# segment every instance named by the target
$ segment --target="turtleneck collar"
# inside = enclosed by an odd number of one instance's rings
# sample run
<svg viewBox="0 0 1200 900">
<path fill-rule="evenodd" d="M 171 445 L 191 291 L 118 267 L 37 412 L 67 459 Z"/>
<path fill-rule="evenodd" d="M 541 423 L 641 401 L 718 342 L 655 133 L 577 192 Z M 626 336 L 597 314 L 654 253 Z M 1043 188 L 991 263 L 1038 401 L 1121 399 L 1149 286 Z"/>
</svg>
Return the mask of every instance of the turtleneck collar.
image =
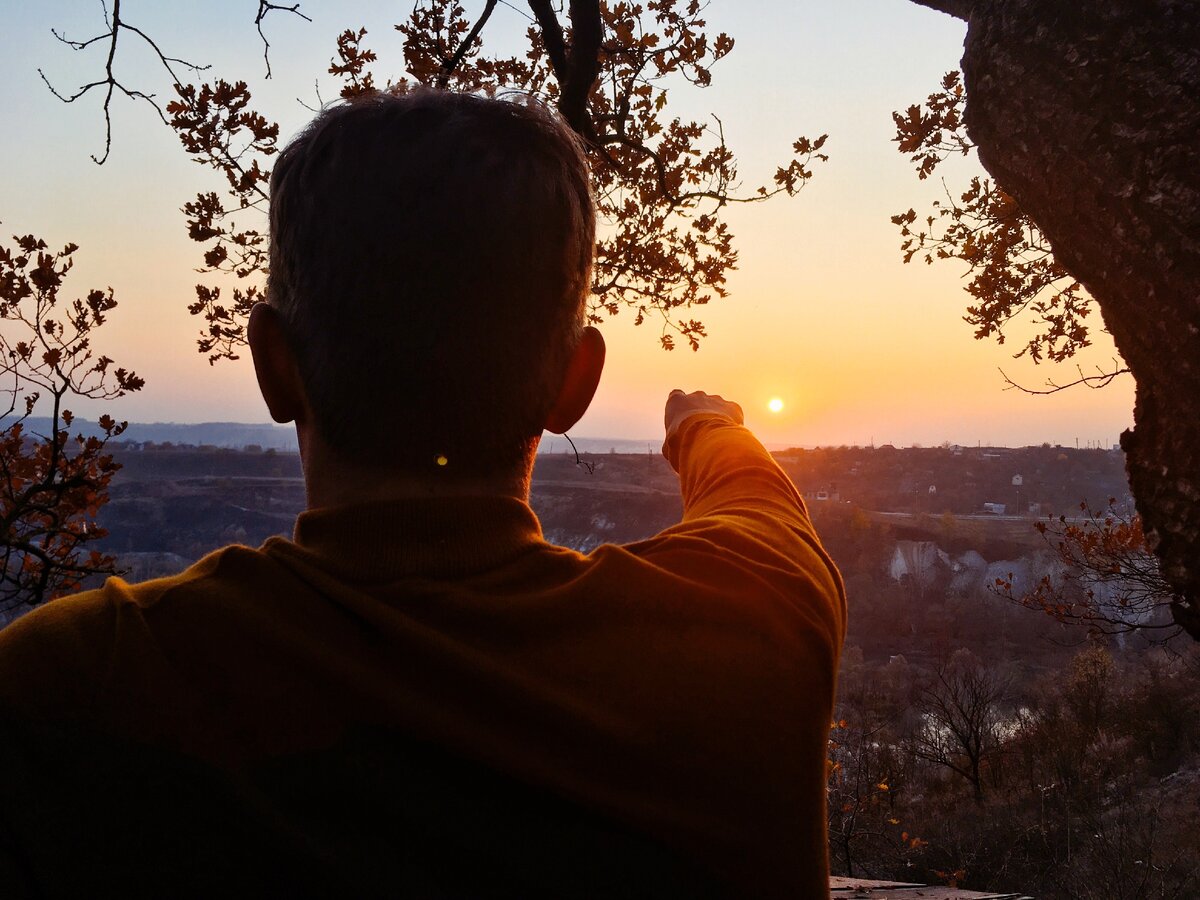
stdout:
<svg viewBox="0 0 1200 900">
<path fill-rule="evenodd" d="M 413 576 L 454 577 L 483 572 L 544 544 L 540 524 L 528 504 L 511 496 L 422 498 L 383 501 L 305 511 L 296 522 L 293 545 L 315 560 L 321 568 L 352 582 L 378 582 Z"/>
</svg>

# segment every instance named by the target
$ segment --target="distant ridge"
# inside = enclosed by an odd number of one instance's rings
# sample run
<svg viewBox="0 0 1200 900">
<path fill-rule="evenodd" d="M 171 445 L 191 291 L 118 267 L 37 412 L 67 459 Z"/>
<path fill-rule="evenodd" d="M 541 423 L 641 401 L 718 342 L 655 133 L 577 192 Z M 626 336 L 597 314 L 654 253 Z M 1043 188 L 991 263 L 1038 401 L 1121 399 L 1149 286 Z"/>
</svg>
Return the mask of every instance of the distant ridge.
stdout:
<svg viewBox="0 0 1200 900">
<path fill-rule="evenodd" d="M 123 441 L 205 445 L 237 449 L 252 445 L 284 451 L 297 451 L 298 447 L 293 427 L 266 423 L 256 424 L 229 422 L 197 423 L 131 423 L 119 439 Z M 95 422 L 81 416 L 75 419 L 71 429 L 71 434 L 82 433 L 85 437 L 100 434 Z M 30 417 L 26 422 L 26 432 L 46 433 L 51 425 L 49 417 Z"/>
<path fill-rule="evenodd" d="M 213 422 L 207 423 L 145 423 L 131 422 L 119 440 L 126 441 L 202 445 L 239 449 L 252 445 L 284 451 L 297 451 L 298 447 L 293 426 L 264 423 Z M 580 453 L 659 453 L 661 440 L 638 440 L 582 437 L 572 437 Z M 571 453 L 571 447 L 563 436 L 547 434 L 539 447 L 539 453 Z M 71 434 L 99 435 L 95 421 L 80 416 L 72 424 Z M 50 419 L 46 417 L 30 417 L 26 422 L 26 431 L 45 434 L 50 429 Z"/>
<path fill-rule="evenodd" d="M 293 426 L 265 423 L 210 422 L 206 423 L 131 423 L 119 440 L 123 441 L 202 445 L 236 449 L 252 446 L 288 452 L 299 451 Z M 659 454 L 663 438 L 639 439 L 593 437 L 571 437 L 580 454 Z M 571 445 L 563 435 L 546 433 L 539 447 L 539 454 L 572 454 Z M 72 424 L 71 433 L 89 436 L 100 434 L 95 422 L 80 416 Z M 46 433 L 50 427 L 50 419 L 46 417 L 31 417 L 26 420 L 26 432 Z M 792 448 L 791 444 L 772 442 L 767 444 L 768 449 L 775 451 Z"/>
</svg>

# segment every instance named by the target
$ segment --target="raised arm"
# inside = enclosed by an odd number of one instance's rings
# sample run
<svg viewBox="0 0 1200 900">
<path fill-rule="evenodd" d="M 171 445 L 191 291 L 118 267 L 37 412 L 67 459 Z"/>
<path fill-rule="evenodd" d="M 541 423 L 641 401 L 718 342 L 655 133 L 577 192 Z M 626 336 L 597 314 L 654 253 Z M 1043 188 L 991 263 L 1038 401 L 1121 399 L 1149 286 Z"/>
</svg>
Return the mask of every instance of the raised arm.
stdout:
<svg viewBox="0 0 1200 900">
<path fill-rule="evenodd" d="M 812 527 L 805 504 L 792 482 L 752 433 L 744 427 L 741 406 L 718 395 L 674 390 L 666 401 L 664 455 L 679 475 L 684 506 L 684 521 L 720 514 L 765 517 L 794 524 L 811 533 Z"/>
</svg>

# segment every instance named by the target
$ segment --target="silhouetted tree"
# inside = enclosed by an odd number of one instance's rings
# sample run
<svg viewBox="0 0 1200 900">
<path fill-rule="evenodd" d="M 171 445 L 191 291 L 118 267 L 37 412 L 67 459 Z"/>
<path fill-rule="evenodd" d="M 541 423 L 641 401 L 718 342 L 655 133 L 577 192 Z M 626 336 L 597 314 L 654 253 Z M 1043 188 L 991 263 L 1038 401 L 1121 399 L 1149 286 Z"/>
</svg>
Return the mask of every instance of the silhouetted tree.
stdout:
<svg viewBox="0 0 1200 900">
<path fill-rule="evenodd" d="M 902 151 L 913 153 L 924 177 L 946 153 L 974 150 L 995 181 L 976 180 L 960 199 L 940 207 L 920 226 L 913 210 L 897 218 L 908 240 L 905 251 L 965 259 L 975 271 L 969 289 L 976 301 L 967 313 L 981 336 L 1002 336 L 1006 321 L 1030 310 L 1044 328 L 1024 349 L 1035 358 L 1067 359 L 1090 339 L 1084 319 L 1094 303 L 1124 360 L 1111 371 L 1079 376 L 1084 383 L 1104 383 L 1126 367 L 1138 383 L 1134 428 L 1121 435 L 1130 478 L 1147 539 L 1178 599 L 1171 609 L 1179 624 L 1200 640 L 1200 428 L 1200 72 L 1200 3 L 1195 0 L 1006 0 L 914 0 L 968 22 L 960 84 L 952 73 L 926 106 L 897 116 Z"/>
<path fill-rule="evenodd" d="M 553 103 L 587 147 L 602 226 L 596 252 L 591 312 L 593 322 L 628 308 L 639 325 L 650 317 L 661 322 L 661 346 L 671 350 L 679 337 L 695 350 L 706 329 L 689 311 L 727 293 L 726 274 L 736 266 L 737 252 L 722 212 L 731 203 L 757 203 L 779 194 L 795 195 L 812 175 L 811 164 L 827 159 L 821 151 L 826 137 L 796 139 L 790 160 L 777 168 L 768 184 L 740 193 L 736 158 L 728 147 L 720 118 L 691 122 L 669 115 L 667 82 L 680 78 L 700 88 L 711 83 L 711 66 L 732 51 L 735 41 L 725 33 L 709 36 L 700 0 L 651 0 L 647 4 L 578 0 L 563 5 L 544 0 L 528 0 L 527 51 L 510 57 L 484 54 L 482 35 L 499 0 L 488 0 L 472 25 L 458 0 L 422 0 L 396 29 L 404 36 L 403 73 L 378 88 L 371 69 L 377 54 L 363 46 L 366 30 L 348 30 L 339 37 L 329 72 L 343 79 L 342 96 L 348 98 L 378 90 L 403 91 L 415 86 L 489 93 L 517 90 Z M 234 277 L 224 297 L 220 283 L 199 284 L 190 311 L 206 321 L 198 348 L 212 360 L 235 357 L 244 343 L 247 312 L 259 300 L 266 269 L 266 246 L 262 218 L 270 172 L 269 159 L 277 150 L 278 126 L 252 109 L 248 83 L 217 78 L 200 85 L 185 83 L 180 73 L 207 68 L 167 56 L 151 38 L 124 19 L 116 1 L 103 32 L 88 42 L 63 41 L 77 50 L 99 41 L 111 47 L 105 75 L 61 100 L 74 101 L 94 89 L 103 90 L 105 118 L 113 91 L 146 101 L 176 130 L 188 154 L 222 174 L 226 190 L 203 192 L 184 206 L 190 236 L 205 246 L 202 272 Z M 127 87 L 114 76 L 112 62 L 121 35 L 144 41 L 157 55 L 174 87 L 175 99 L 161 108 L 151 93 Z M 300 15 L 299 7 L 260 3 L 256 24 L 261 36 L 264 15 L 277 9 Z"/>
<path fill-rule="evenodd" d="M 968 781 L 977 804 L 983 802 L 985 765 L 999 752 L 1001 741 L 1000 719 L 1002 702 L 1006 693 L 1006 685 L 998 676 L 966 651 L 959 651 L 937 671 L 932 685 L 923 691 L 917 705 L 925 720 L 909 744 L 909 749 L 915 756 L 950 770 Z"/>
<path fill-rule="evenodd" d="M 0 419 L 0 610 L 6 614 L 22 606 L 35 605 L 78 588 L 87 576 L 115 574 L 116 559 L 86 546 L 107 533 L 95 523 L 99 509 L 107 502 L 110 479 L 120 467 L 105 450 L 108 441 L 122 433 L 126 426 L 106 414 L 99 417 L 99 436 L 70 435 L 75 416 L 65 405 L 72 398 L 112 400 L 144 386 L 142 379 L 93 349 L 93 335 L 116 305 L 112 290 L 91 289 L 84 297 L 68 301 L 59 294 L 73 264 L 74 244 L 52 253 L 44 241 L 28 235 L 14 238 L 15 247 L 0 245 L 0 372 L 10 402 Z M 47 434 L 32 433 L 27 423 L 40 399 L 50 403 L 50 419 Z"/>
</svg>

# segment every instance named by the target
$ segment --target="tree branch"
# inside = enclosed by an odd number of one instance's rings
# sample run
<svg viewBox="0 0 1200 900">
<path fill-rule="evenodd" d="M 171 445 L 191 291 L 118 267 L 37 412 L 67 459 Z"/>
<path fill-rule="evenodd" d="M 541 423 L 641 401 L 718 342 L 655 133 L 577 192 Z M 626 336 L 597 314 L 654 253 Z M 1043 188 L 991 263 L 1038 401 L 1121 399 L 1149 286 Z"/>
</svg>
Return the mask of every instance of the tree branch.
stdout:
<svg viewBox="0 0 1200 900">
<path fill-rule="evenodd" d="M 570 13 L 572 36 L 566 78 L 560 80 L 561 92 L 559 102 L 560 110 L 568 122 L 586 137 L 591 137 L 593 130 L 588 111 L 589 97 L 600 71 L 599 55 L 603 34 L 603 28 L 598 0 L 570 0 Z"/>
<path fill-rule="evenodd" d="M 950 15 L 963 21 L 968 21 L 974 4 L 973 0 L 911 0 L 917 4 Z"/>
<path fill-rule="evenodd" d="M 565 120 L 579 134 L 590 141 L 594 136 L 594 129 L 588 111 L 588 100 L 600 70 L 599 53 L 603 35 L 603 27 L 598 0 L 571 0 L 569 10 L 572 32 L 571 46 L 567 47 L 563 30 L 554 11 L 551 0 L 528 0 L 540 28 L 545 48 L 560 87 L 558 107 Z"/>
<path fill-rule="evenodd" d="M 173 62 L 198 72 L 210 67 L 193 64 L 182 59 L 166 56 L 154 40 L 139 29 L 124 22 L 120 13 L 121 0 L 114 0 L 111 18 L 106 5 L 102 3 L 106 23 L 110 31 L 82 42 L 70 40 L 52 29 L 52 34 L 61 42 L 78 51 L 83 50 L 95 42 L 106 39 L 110 41 L 105 67 L 105 77 L 81 86 L 73 95 L 65 96 L 54 87 L 40 67 L 37 72 L 54 96 L 65 103 L 71 103 L 87 94 L 93 88 L 101 87 L 105 89 L 105 95 L 102 105 L 105 123 L 105 147 L 103 155 L 99 157 L 93 154 L 91 158 L 99 165 L 104 164 L 110 154 L 112 138 L 111 100 L 115 91 L 119 90 L 131 99 L 142 99 L 151 105 L 166 125 L 167 119 L 162 109 L 151 94 L 129 89 L 115 78 L 113 68 L 119 35 L 121 28 L 139 35 L 156 54 L 174 83 L 179 83 L 179 79 L 172 67 Z"/>
<path fill-rule="evenodd" d="M 285 6 L 264 0 L 259 0 L 259 7 L 255 19 L 256 28 L 264 46 L 263 55 L 266 68 L 266 79 L 272 78 L 272 72 L 269 57 L 270 44 L 262 28 L 262 22 L 268 13 L 275 10 L 290 12 L 311 23 L 311 18 L 299 11 L 299 2 L 289 6 Z"/>
<path fill-rule="evenodd" d="M 567 67 L 567 57 L 564 34 L 553 8 L 551 0 L 528 0 L 529 6 L 535 17 L 541 32 L 543 42 L 553 70 L 560 83 L 564 80 Z"/>
<path fill-rule="evenodd" d="M 473 43 L 477 40 L 482 29 L 490 17 L 499 0 L 488 0 L 484 8 L 475 24 L 455 51 L 453 55 L 443 63 L 438 79 L 438 86 L 443 89 L 447 88 L 450 76 L 454 70 L 460 64 Z"/>
<path fill-rule="evenodd" d="M 1049 395 L 1081 385 L 1085 385 L 1092 389 L 1099 389 L 1105 387 L 1122 374 L 1130 374 L 1130 368 L 1120 365 L 1115 358 L 1113 362 L 1114 367 L 1111 372 L 1106 372 L 1097 367 L 1097 375 L 1084 375 L 1081 366 L 1076 367 L 1080 377 L 1064 384 L 1059 384 L 1050 379 L 1046 380 L 1046 389 L 1039 390 L 1026 387 L 1014 381 L 1002 369 L 998 369 L 1006 384 L 1005 390 L 1016 389 L 1027 394 L 1038 395 Z"/>
</svg>

